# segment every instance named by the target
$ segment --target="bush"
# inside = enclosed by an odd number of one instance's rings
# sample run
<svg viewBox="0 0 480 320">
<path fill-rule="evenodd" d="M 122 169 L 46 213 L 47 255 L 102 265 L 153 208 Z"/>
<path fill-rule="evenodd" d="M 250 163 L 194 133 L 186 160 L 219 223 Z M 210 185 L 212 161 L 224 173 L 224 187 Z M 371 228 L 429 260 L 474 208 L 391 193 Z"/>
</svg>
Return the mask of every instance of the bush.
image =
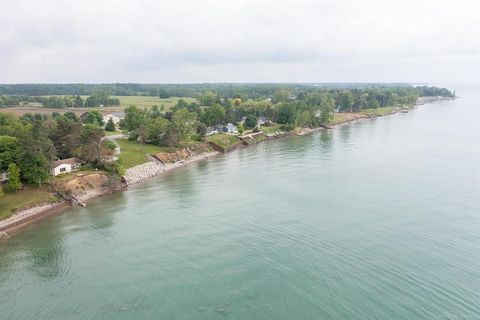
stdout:
<svg viewBox="0 0 480 320">
<path fill-rule="evenodd" d="M 112 132 L 116 130 L 115 125 L 111 117 L 110 117 L 106 125 L 105 130 L 108 131 Z"/>
<path fill-rule="evenodd" d="M 106 163 L 103 163 L 97 167 L 111 174 L 119 176 L 123 176 L 125 174 L 125 170 L 122 166 L 115 162 L 110 162 Z"/>
<path fill-rule="evenodd" d="M 295 127 L 293 124 L 289 123 L 290 124 L 284 124 L 280 126 L 280 129 L 283 131 L 292 131 L 296 128 Z"/>
<path fill-rule="evenodd" d="M 20 171 L 16 164 L 12 163 L 8 166 L 9 179 L 7 183 L 7 191 L 12 192 L 14 192 L 21 189 L 22 185 L 20 181 Z"/>
</svg>

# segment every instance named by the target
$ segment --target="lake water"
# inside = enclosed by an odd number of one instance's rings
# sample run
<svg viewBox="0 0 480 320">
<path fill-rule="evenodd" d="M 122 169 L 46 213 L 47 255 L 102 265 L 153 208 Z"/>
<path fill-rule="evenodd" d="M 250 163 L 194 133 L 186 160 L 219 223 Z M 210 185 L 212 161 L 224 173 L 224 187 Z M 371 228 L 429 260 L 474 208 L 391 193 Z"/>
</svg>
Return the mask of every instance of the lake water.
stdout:
<svg viewBox="0 0 480 320">
<path fill-rule="evenodd" d="M 478 90 L 474 88 L 456 89 L 460 99 L 421 106 L 409 113 L 364 121 L 303 137 L 294 137 L 260 144 L 192 165 L 116 194 L 92 201 L 89 206 L 45 219 L 0 242 L 0 319 L 338 319 L 480 319 L 480 122 Z"/>
</svg>

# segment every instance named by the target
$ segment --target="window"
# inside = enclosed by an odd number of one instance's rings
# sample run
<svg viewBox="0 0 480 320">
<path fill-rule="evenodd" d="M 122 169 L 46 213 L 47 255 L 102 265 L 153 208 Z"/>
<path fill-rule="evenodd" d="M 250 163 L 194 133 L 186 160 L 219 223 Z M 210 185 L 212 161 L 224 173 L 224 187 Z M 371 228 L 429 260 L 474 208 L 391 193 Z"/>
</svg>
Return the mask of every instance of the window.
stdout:
<svg viewBox="0 0 480 320">
<path fill-rule="evenodd" d="M 65 166 L 64 168 L 63 166 L 61 169 L 60 167 L 60 172 L 65 172 L 66 170 Z"/>
</svg>

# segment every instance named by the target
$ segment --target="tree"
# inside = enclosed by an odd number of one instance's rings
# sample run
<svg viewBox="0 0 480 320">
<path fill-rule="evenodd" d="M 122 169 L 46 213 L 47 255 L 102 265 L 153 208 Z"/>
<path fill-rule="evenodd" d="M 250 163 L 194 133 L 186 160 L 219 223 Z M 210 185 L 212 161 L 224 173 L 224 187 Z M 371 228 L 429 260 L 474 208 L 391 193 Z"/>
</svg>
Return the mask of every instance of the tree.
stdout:
<svg viewBox="0 0 480 320">
<path fill-rule="evenodd" d="M 7 169 L 9 165 L 9 164 L 15 162 L 17 154 L 17 140 L 15 137 L 3 135 L 4 136 L 0 136 L 0 171 L 8 170 Z"/>
<path fill-rule="evenodd" d="M 28 182 L 40 185 L 49 181 L 50 177 L 49 173 L 50 163 L 56 158 L 57 154 L 56 149 L 52 141 L 49 137 L 53 134 L 52 129 L 44 120 L 36 120 L 31 124 L 27 124 L 17 127 L 15 134 L 18 142 L 18 149 L 16 162 L 19 167 L 23 177 Z"/>
<path fill-rule="evenodd" d="M 155 119 L 160 117 L 161 116 L 161 112 L 160 112 L 158 107 L 157 105 L 153 105 L 150 112 L 150 117 L 154 118 Z"/>
<path fill-rule="evenodd" d="M 285 89 L 280 89 L 275 92 L 273 96 L 273 102 L 276 103 L 282 102 L 286 102 L 288 101 L 290 96 L 291 96 L 291 92 Z"/>
<path fill-rule="evenodd" d="M 110 131 L 112 132 L 116 130 L 115 126 L 115 122 L 114 124 L 112 117 L 111 119 L 111 116 L 107 122 L 105 129 L 106 131 Z"/>
<path fill-rule="evenodd" d="M 296 122 L 298 127 L 303 128 L 310 127 L 312 126 L 314 122 L 314 118 L 311 112 L 306 110 L 305 111 L 299 112 L 296 117 Z"/>
<path fill-rule="evenodd" d="M 340 93 L 338 97 L 338 102 L 337 102 L 340 108 L 340 110 L 345 111 L 349 111 L 352 109 L 354 102 L 354 100 L 353 95 L 351 91 L 347 91 L 345 90 Z"/>
<path fill-rule="evenodd" d="M 136 131 L 137 135 L 137 138 L 140 142 L 140 148 L 143 152 L 143 145 L 144 145 L 146 141 L 148 136 L 148 132 L 146 126 L 142 124 Z"/>
<path fill-rule="evenodd" d="M 84 113 L 81 117 L 84 124 L 92 124 L 98 126 L 103 126 L 103 118 L 101 114 L 98 111 L 94 110 L 89 112 Z"/>
<path fill-rule="evenodd" d="M 68 119 L 75 122 L 79 122 L 79 118 L 76 115 L 76 114 L 70 111 L 65 113 L 64 112 L 63 116 Z"/>
<path fill-rule="evenodd" d="M 238 124 L 237 127 L 238 132 L 239 134 L 243 134 L 245 130 L 243 125 L 242 124 Z"/>
<path fill-rule="evenodd" d="M 170 123 L 171 122 L 164 118 L 156 118 L 149 122 L 146 128 L 147 130 L 147 135 L 149 143 L 151 143 L 157 145 L 161 145 L 163 137 L 164 137 L 168 129 Z"/>
<path fill-rule="evenodd" d="M 205 106 L 212 106 L 217 100 L 217 94 L 211 91 L 205 91 L 198 99 L 201 104 Z"/>
<path fill-rule="evenodd" d="M 244 122 L 244 126 L 250 129 L 254 128 L 257 124 L 257 119 L 255 115 L 251 114 L 249 114 L 246 118 Z"/>
<path fill-rule="evenodd" d="M 321 98 L 320 105 L 320 124 L 326 124 L 330 122 L 332 120 L 335 107 L 335 101 L 328 93 L 324 93 Z"/>
<path fill-rule="evenodd" d="M 140 126 L 145 124 L 147 119 L 146 117 L 146 113 L 145 111 L 140 109 L 135 106 L 131 106 L 125 109 L 124 127 L 125 129 L 126 130 L 131 133 L 133 132 L 140 127 Z"/>
<path fill-rule="evenodd" d="M 170 123 L 170 124 L 165 135 L 163 139 L 163 142 L 166 146 L 173 147 L 177 145 L 181 138 L 179 131 L 173 123 Z"/>
<path fill-rule="evenodd" d="M 101 128 L 91 124 L 86 124 L 81 135 L 80 157 L 84 160 L 93 164 L 96 165 L 106 160 L 106 156 L 110 154 L 107 147 L 102 143 L 102 139 L 105 135 L 105 131 Z"/>
<path fill-rule="evenodd" d="M 372 108 L 375 109 L 380 107 L 380 104 L 374 95 L 375 94 L 369 94 L 367 98 L 367 102 L 368 108 Z"/>
<path fill-rule="evenodd" d="M 22 185 L 20 179 L 20 171 L 16 164 L 12 163 L 8 166 L 9 181 L 8 179 L 6 189 L 7 187 L 7 191 L 12 192 L 16 192 L 16 191 L 21 189 Z"/>
<path fill-rule="evenodd" d="M 74 107 L 79 108 L 80 108 L 84 106 L 84 102 L 82 98 L 78 95 L 77 95 L 74 102 Z"/>
<path fill-rule="evenodd" d="M 282 103 L 278 108 L 277 121 L 278 123 L 283 124 L 292 124 L 295 122 L 296 116 L 296 108 L 294 104 L 292 103 Z"/>
<path fill-rule="evenodd" d="M 193 126 L 195 119 L 195 114 L 191 113 L 185 109 L 180 109 L 174 113 L 172 119 L 172 123 L 176 128 L 181 140 L 186 140 L 192 135 L 193 131 Z"/>
<path fill-rule="evenodd" d="M 202 115 L 202 122 L 206 124 L 208 126 L 217 125 L 222 123 L 225 116 L 225 108 L 218 104 L 214 104 L 214 105 L 208 108 L 206 108 Z"/>
<path fill-rule="evenodd" d="M 57 121 L 57 125 L 50 137 L 56 149 L 58 157 L 62 158 L 60 159 L 76 156 L 77 150 L 81 143 L 81 135 L 83 130 L 83 126 L 77 122 L 73 122 L 69 120 L 64 116 L 61 116 L 56 119 Z"/>
<path fill-rule="evenodd" d="M 208 130 L 205 124 L 201 122 L 198 122 L 197 125 L 196 132 L 200 140 L 204 140 L 205 137 L 208 131 Z"/>
</svg>

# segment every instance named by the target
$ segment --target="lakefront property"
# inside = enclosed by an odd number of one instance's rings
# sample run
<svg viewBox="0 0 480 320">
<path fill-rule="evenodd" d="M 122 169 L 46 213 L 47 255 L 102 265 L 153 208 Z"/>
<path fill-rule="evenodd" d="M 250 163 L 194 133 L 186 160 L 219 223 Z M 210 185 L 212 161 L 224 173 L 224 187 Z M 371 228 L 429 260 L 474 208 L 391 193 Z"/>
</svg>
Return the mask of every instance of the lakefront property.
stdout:
<svg viewBox="0 0 480 320">
<path fill-rule="evenodd" d="M 395 0 L 341 1 L 325 0 L 0 0 L 0 320 L 474 320 L 480 320 L 480 21 L 480 0 Z"/>
<path fill-rule="evenodd" d="M 20 213 L 33 207 L 50 207 L 74 199 L 83 201 L 100 194 L 112 192 L 188 163 L 263 141 L 291 135 L 303 135 L 322 128 L 332 128 L 336 125 L 357 120 L 407 111 L 423 99 L 450 99 L 455 97 L 455 93 L 443 88 L 403 85 L 366 85 L 338 86 L 334 85 L 322 87 L 307 85 L 243 85 L 239 84 L 226 91 L 222 88 L 222 94 L 213 90 L 195 91 L 188 85 L 178 85 L 174 90 L 196 98 L 176 98 L 176 104 L 169 107 L 154 105 L 149 108 L 132 105 L 122 105 L 122 98 L 117 100 L 95 91 L 85 99 L 80 95 L 55 96 L 54 100 L 60 107 L 50 114 L 45 113 L 43 105 L 26 108 L 30 112 L 22 113 L 24 106 L 34 102 L 52 104 L 53 102 L 40 96 L 11 94 L 13 89 L 24 93 L 29 87 L 0 85 L 0 105 L 7 108 L 0 110 L 0 156 L 2 193 L 13 199 L 20 198 L 29 190 L 51 186 L 47 203 L 40 197 L 39 202 L 31 201 L 26 204 L 21 201 L 0 202 L 0 217 L 9 218 L 11 222 L 0 225 L 0 231 L 9 231 L 9 224 L 17 227 L 26 216 L 30 222 L 36 214 L 26 215 Z M 117 112 L 101 112 L 110 104 L 116 104 Z M 167 93 L 170 88 L 159 85 L 157 89 Z M 93 90 L 96 85 L 85 85 L 84 90 Z M 64 92 L 71 92 L 69 85 L 64 85 Z M 49 95 L 49 86 L 44 89 L 45 96 Z M 105 185 L 98 185 L 98 179 L 105 181 Z M 62 107 L 72 102 L 71 107 Z M 112 85 L 110 90 L 117 88 Z"/>
</svg>

